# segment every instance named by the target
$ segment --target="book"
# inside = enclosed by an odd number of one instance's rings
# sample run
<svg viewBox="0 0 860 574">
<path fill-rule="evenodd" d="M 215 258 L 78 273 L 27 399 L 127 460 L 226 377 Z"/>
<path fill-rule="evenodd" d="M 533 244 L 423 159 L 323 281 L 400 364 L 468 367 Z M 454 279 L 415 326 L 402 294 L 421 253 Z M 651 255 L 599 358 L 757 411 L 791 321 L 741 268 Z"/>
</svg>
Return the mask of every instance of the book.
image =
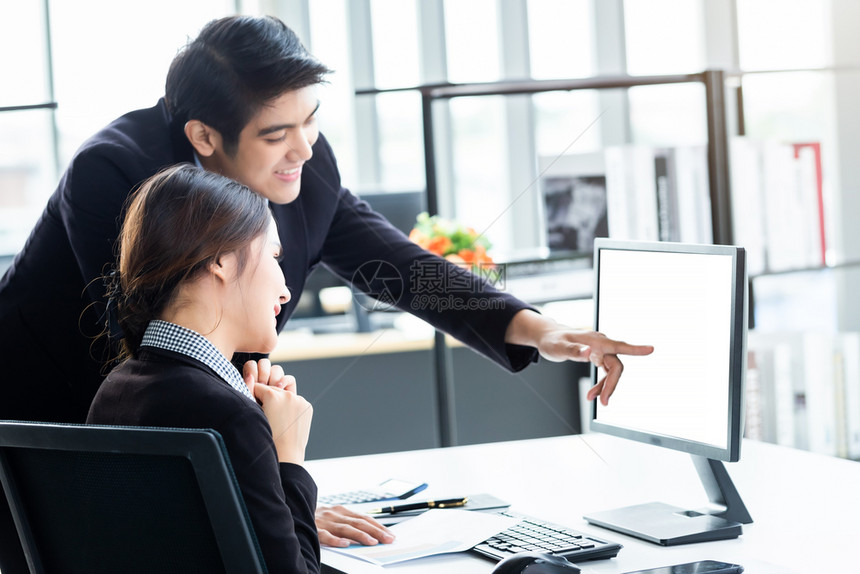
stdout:
<svg viewBox="0 0 860 574">
<path fill-rule="evenodd" d="M 835 433 L 835 455 L 842 458 L 848 458 L 848 434 L 846 413 L 847 407 L 845 400 L 845 382 L 844 359 L 843 351 L 839 340 L 837 340 L 834 352 L 835 367 L 834 372 L 834 407 L 835 417 L 834 421 Z"/>
<path fill-rule="evenodd" d="M 711 243 L 713 239 L 713 231 L 707 151 L 707 145 L 689 145 L 672 148 L 674 184 L 678 213 L 679 238 L 682 243 Z"/>
<path fill-rule="evenodd" d="M 760 407 L 758 412 L 761 440 L 791 447 L 807 449 L 809 443 L 806 425 L 806 390 L 804 378 L 804 369 L 803 336 L 799 333 L 764 333 L 753 330 L 748 333 L 748 353 L 753 355 L 757 372 L 758 388 L 752 390 L 758 396 L 746 398 Z"/>
<path fill-rule="evenodd" d="M 734 229 L 734 240 L 736 244 L 745 247 L 748 273 L 754 275 L 764 272 L 767 266 L 763 190 L 761 180 L 761 152 L 757 143 L 747 137 L 732 137 L 729 144 L 732 221 Z"/>
<path fill-rule="evenodd" d="M 817 142 L 791 143 L 793 149 L 796 162 L 800 199 L 802 203 L 804 212 L 808 215 L 804 220 L 808 223 L 805 227 L 808 250 L 809 263 L 815 265 L 826 265 L 827 240 L 826 236 L 825 207 L 821 153 L 821 144 Z"/>
<path fill-rule="evenodd" d="M 844 430 L 844 456 L 853 460 L 860 460 L 860 332 L 841 332 L 838 339 L 839 353 L 841 360 L 841 388 L 843 402 L 840 416 L 844 418 L 844 422 L 841 426 Z"/>
<path fill-rule="evenodd" d="M 748 437 L 843 458 L 860 457 L 860 333 L 802 332 L 764 333 L 750 330 L 748 341 L 749 363 L 747 393 L 749 424 Z"/>
<path fill-rule="evenodd" d="M 806 408 L 805 394 L 802 384 L 802 379 L 799 375 L 798 364 L 800 360 L 796 355 L 794 346 L 787 342 L 776 345 L 773 349 L 774 367 L 774 383 L 773 394 L 775 407 L 773 411 L 776 444 L 801 448 L 807 448 L 808 443 L 805 432 Z"/>
<path fill-rule="evenodd" d="M 657 211 L 658 231 L 658 237 L 660 241 L 667 241 L 676 242 L 680 241 L 679 217 L 676 184 L 674 154 L 672 148 L 659 148 L 653 150 L 654 172 Z"/>
<path fill-rule="evenodd" d="M 803 210 L 803 204 L 798 188 L 796 164 L 793 148 L 789 145 L 773 141 L 761 142 L 762 150 L 761 161 L 765 224 L 767 266 L 769 270 L 776 271 L 804 267 L 808 265 L 805 225 L 807 217 Z"/>
<path fill-rule="evenodd" d="M 609 146 L 604 150 L 607 188 L 607 197 L 609 217 L 609 236 L 616 239 L 658 241 L 660 237 L 654 151 L 650 146 L 626 145 L 624 146 Z"/>
<path fill-rule="evenodd" d="M 836 396 L 836 368 L 835 335 L 828 333 L 807 332 L 802 335 L 802 352 L 805 359 L 804 372 L 806 412 L 806 421 L 809 451 L 835 456 L 839 455 L 837 421 L 839 417 Z"/>
<path fill-rule="evenodd" d="M 733 222 L 735 229 L 735 243 L 746 248 L 748 256 L 748 270 L 752 275 L 764 272 L 817 267 L 826 263 L 827 233 L 820 143 L 814 142 L 790 143 L 757 140 L 745 137 L 735 137 L 730 140 L 730 156 Z"/>
<path fill-rule="evenodd" d="M 767 437 L 764 429 L 765 419 L 763 412 L 764 404 L 762 382 L 762 367 L 768 360 L 763 356 L 767 353 L 766 349 L 748 350 L 747 369 L 745 383 L 745 396 L 744 437 L 759 441 L 773 442 L 773 438 Z"/>
</svg>

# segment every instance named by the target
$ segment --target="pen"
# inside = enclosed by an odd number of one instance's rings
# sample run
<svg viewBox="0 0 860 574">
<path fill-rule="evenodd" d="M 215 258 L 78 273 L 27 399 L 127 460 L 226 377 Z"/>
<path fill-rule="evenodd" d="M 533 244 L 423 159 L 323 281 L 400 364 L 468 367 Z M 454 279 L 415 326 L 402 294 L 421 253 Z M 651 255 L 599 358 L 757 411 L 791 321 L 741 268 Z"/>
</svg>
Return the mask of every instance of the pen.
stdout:
<svg viewBox="0 0 860 574">
<path fill-rule="evenodd" d="M 369 514 L 378 514 L 387 513 L 392 514 L 403 511 L 436 508 L 447 508 L 464 506 L 468 502 L 468 497 L 460 497 L 451 499 L 439 500 L 435 501 L 433 500 L 383 507 L 371 510 Z"/>
</svg>

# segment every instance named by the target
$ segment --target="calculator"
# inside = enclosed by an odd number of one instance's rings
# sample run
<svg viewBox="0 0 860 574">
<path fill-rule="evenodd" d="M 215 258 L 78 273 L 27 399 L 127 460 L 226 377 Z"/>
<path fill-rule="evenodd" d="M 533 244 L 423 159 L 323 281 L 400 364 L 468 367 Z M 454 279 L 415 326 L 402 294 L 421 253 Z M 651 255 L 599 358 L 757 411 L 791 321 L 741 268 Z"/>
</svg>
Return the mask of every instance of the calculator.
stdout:
<svg viewBox="0 0 860 574">
<path fill-rule="evenodd" d="M 427 483 L 420 483 L 397 479 L 388 479 L 376 486 L 368 488 L 328 495 L 318 497 L 318 505 L 358 504 L 378 501 L 404 499 L 427 488 Z"/>
</svg>

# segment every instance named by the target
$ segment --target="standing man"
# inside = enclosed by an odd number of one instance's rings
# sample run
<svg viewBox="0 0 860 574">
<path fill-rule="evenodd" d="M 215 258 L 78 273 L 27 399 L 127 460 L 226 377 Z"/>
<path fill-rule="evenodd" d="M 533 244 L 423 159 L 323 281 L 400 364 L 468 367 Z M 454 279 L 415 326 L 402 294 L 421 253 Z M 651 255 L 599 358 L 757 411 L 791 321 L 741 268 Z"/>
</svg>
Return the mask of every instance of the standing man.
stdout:
<svg viewBox="0 0 860 574">
<path fill-rule="evenodd" d="M 652 348 L 613 341 L 598 333 L 574 331 L 542 316 L 512 296 L 475 283 L 472 275 L 419 248 L 341 185 L 334 153 L 318 129 L 316 115 L 319 105 L 314 88 L 331 71 L 307 53 L 294 33 L 277 18 L 236 16 L 213 21 L 175 57 L 167 76 L 165 95 L 154 107 L 125 114 L 88 140 L 75 155 L 25 245 L 0 283 L 0 356 L 6 373 L 0 386 L 0 419 L 83 422 L 99 384 L 113 364 L 116 349 L 102 333 L 106 327 L 103 278 L 115 262 L 115 244 L 129 194 L 144 180 L 167 166 L 186 161 L 235 179 L 268 199 L 278 225 L 283 249 L 282 269 L 293 296 L 277 317 L 280 330 L 293 311 L 309 273 L 321 262 L 348 281 L 365 262 L 382 261 L 396 269 L 406 279 L 415 264 L 443 265 L 446 273 L 477 286 L 471 293 L 457 292 L 463 299 L 460 310 L 421 309 L 407 280 L 392 294 L 402 307 L 455 337 L 513 372 L 538 359 L 589 361 L 606 369 L 607 377 L 589 393 L 607 401 L 623 369 L 617 354 L 648 354 Z M 369 544 L 392 539 L 377 523 L 343 511 L 320 509 L 317 519 L 322 544 L 345 545 L 351 540 Z M 0 572 L 16 573 L 6 548 L 0 547 Z M 9 539 L 10 522 L 0 508 L 0 541 Z M 502 304 L 482 305 L 468 301 L 498 297 Z M 358 286 L 372 291 L 377 285 Z"/>
</svg>

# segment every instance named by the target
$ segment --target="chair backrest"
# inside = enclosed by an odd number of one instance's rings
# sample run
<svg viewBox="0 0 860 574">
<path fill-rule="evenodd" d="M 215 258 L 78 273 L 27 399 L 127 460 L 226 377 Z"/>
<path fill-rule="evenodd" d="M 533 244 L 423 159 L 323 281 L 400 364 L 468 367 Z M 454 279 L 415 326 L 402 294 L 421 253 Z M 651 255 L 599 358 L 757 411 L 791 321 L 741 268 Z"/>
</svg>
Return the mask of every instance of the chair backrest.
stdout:
<svg viewBox="0 0 860 574">
<path fill-rule="evenodd" d="M 221 436 L 213 430 L 170 429 L 14 422 L 0 422 L 0 479 L 11 509 L 32 573 L 201 572 L 263 572 L 267 571 Z"/>
</svg>

